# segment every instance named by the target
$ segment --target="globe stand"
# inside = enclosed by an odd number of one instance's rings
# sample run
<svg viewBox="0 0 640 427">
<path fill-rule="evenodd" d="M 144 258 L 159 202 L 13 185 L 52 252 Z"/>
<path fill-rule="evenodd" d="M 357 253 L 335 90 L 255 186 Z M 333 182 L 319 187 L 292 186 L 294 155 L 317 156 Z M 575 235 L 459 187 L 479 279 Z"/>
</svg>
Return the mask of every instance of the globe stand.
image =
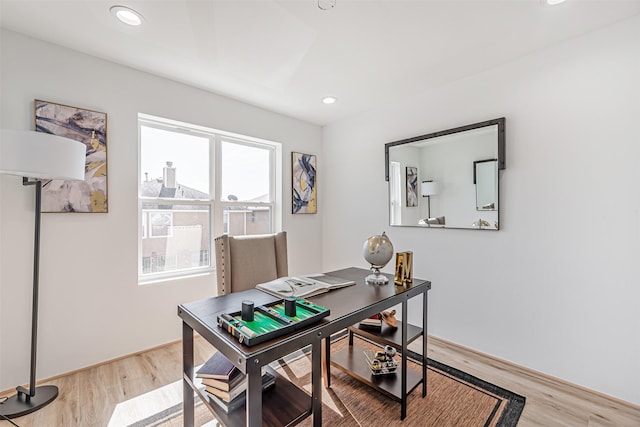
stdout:
<svg viewBox="0 0 640 427">
<path fill-rule="evenodd" d="M 373 273 L 369 275 L 365 278 L 365 282 L 368 284 L 373 285 L 384 285 L 389 283 L 389 279 L 385 276 L 381 274 L 379 268 L 372 265 L 371 269 Z"/>
</svg>

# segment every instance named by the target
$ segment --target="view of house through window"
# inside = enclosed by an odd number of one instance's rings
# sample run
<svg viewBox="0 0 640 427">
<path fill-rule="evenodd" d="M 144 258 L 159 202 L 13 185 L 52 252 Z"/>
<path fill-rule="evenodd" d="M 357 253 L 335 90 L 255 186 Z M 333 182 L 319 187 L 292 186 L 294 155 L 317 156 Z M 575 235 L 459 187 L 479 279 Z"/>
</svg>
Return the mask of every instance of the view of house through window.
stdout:
<svg viewBox="0 0 640 427">
<path fill-rule="evenodd" d="M 141 115 L 139 119 L 140 169 L 139 213 L 141 230 L 139 244 L 139 268 L 140 282 L 213 270 L 215 262 L 211 255 L 212 239 L 219 234 L 241 235 L 272 233 L 275 224 L 276 152 L 278 144 L 190 125 Z"/>
</svg>

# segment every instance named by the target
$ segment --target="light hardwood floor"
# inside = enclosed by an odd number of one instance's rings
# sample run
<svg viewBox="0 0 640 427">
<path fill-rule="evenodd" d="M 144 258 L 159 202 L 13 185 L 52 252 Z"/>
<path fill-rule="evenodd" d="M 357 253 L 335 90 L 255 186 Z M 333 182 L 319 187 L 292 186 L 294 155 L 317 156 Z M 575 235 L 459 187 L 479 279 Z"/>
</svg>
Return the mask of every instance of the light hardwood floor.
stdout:
<svg viewBox="0 0 640 427">
<path fill-rule="evenodd" d="M 119 426 L 127 426 L 181 402 L 182 391 L 181 374 L 181 344 L 177 342 L 65 375 L 45 382 L 60 387 L 60 396 L 53 403 L 38 412 L 12 420 L 21 427 L 52 426 Z M 457 345 L 435 337 L 429 337 L 428 356 L 432 358 L 526 397 L 526 403 L 518 427 L 539 426 L 640 427 L 640 407 L 593 392 L 536 372 Z M 213 350 L 204 339 L 197 337 L 195 341 L 195 360 L 197 364 L 203 363 Z M 420 349 L 421 343 L 416 341 L 410 347 Z M 0 425 L 11 425 L 5 421 L 0 421 Z"/>
<path fill-rule="evenodd" d="M 519 420 L 518 427 L 537 426 L 640 427 L 640 407 L 569 383 L 564 381 L 455 344 L 430 335 L 428 343 L 428 357 L 441 362 L 526 397 L 524 410 Z M 419 349 L 421 345 L 415 341 L 409 348 Z"/>
</svg>

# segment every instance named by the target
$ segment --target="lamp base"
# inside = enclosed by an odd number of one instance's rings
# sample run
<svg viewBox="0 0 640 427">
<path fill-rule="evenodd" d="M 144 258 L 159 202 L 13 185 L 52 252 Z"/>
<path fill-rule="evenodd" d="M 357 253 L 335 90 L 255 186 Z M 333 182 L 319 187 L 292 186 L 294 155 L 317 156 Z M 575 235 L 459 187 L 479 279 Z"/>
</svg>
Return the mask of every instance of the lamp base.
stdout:
<svg viewBox="0 0 640 427">
<path fill-rule="evenodd" d="M 28 395 L 21 393 L 16 394 L 0 404 L 0 414 L 9 419 L 23 416 L 29 414 L 38 410 L 52 402 L 58 395 L 58 387 L 51 385 L 46 385 L 37 387 L 36 389 L 35 395 L 27 399 Z"/>
<path fill-rule="evenodd" d="M 388 283 L 389 283 L 389 279 L 386 276 L 382 275 L 379 272 L 368 275 L 365 279 L 366 284 L 377 285 L 384 285 Z"/>
</svg>

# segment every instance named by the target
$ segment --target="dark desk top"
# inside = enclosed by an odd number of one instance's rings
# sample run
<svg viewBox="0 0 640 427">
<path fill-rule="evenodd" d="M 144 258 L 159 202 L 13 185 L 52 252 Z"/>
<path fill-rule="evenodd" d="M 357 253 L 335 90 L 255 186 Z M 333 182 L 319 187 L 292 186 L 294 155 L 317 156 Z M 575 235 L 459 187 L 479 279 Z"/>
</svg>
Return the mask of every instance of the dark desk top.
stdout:
<svg viewBox="0 0 640 427">
<path fill-rule="evenodd" d="M 305 328 L 260 344 L 250 347 L 243 345 L 217 326 L 217 317 L 219 313 L 238 311 L 243 300 L 252 300 L 256 306 L 270 303 L 280 299 L 261 291 L 254 289 L 182 304 L 178 308 L 178 313 L 182 320 L 211 343 L 228 357 L 239 356 L 244 360 L 272 351 L 284 341 L 298 340 L 301 345 L 309 344 L 315 335 L 328 336 L 362 319 L 402 302 L 403 298 L 410 298 L 430 290 L 431 282 L 415 278 L 412 284 L 405 286 L 394 286 L 393 275 L 384 274 L 391 280 L 387 285 L 369 285 L 365 283 L 366 276 L 370 274 L 370 270 L 355 268 L 342 269 L 325 274 L 356 281 L 355 285 L 338 289 L 308 298 L 313 302 L 330 309 L 331 314 L 322 320 Z"/>
<path fill-rule="evenodd" d="M 395 300 L 394 305 L 402 302 L 398 297 L 410 298 L 427 291 L 431 288 L 431 282 L 415 278 L 412 283 L 405 286 L 395 286 L 393 275 L 385 274 L 389 279 L 389 283 L 385 285 L 372 285 L 366 284 L 365 279 L 371 272 L 370 270 L 355 268 L 348 268 L 327 273 L 325 274 L 355 281 L 355 285 L 330 291 L 310 298 L 313 302 L 332 310 L 330 316 L 326 317 L 324 321 L 334 323 L 357 314 L 359 320 L 379 312 L 389 307 L 389 300 Z"/>
</svg>

